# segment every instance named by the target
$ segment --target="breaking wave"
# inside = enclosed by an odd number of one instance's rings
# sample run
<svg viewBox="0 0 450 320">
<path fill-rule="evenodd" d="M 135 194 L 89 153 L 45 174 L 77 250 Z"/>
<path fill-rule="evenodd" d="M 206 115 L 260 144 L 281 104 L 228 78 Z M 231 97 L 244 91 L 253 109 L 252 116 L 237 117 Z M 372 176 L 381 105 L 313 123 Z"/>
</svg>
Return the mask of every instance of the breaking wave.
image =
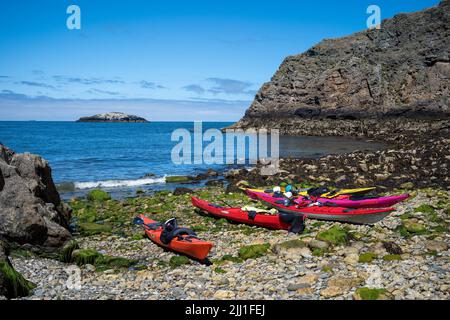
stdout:
<svg viewBox="0 0 450 320">
<path fill-rule="evenodd" d="M 107 180 L 103 181 L 81 182 L 74 182 L 74 188 L 79 190 L 97 188 L 104 188 L 127 187 L 132 187 L 144 185 L 154 184 L 161 183 L 165 183 L 165 176 L 158 178 L 143 178 L 132 180 Z"/>
</svg>

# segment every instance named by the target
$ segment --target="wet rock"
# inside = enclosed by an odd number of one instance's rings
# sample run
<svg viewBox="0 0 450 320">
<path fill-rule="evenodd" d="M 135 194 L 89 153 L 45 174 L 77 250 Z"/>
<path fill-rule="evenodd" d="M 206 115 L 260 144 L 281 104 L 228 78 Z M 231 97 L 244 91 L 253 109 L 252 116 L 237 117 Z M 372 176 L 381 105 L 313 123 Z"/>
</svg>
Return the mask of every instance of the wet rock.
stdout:
<svg viewBox="0 0 450 320">
<path fill-rule="evenodd" d="M 182 187 L 178 187 L 173 191 L 173 195 L 179 196 L 180 195 L 189 194 L 193 193 L 193 190 L 188 188 Z"/>
<path fill-rule="evenodd" d="M 392 242 L 382 241 L 384 242 L 382 242 L 385 249 L 389 254 L 398 254 L 398 255 L 403 253 L 403 251 L 400 246 Z"/>
<path fill-rule="evenodd" d="M 308 246 L 312 249 L 321 249 L 325 250 L 329 248 L 330 245 L 327 242 L 314 239 L 312 239 L 312 240 L 308 242 Z"/>
<path fill-rule="evenodd" d="M 52 179 L 51 172 L 48 162 L 38 156 L 27 153 L 23 154 L 18 154 L 0 144 L 0 175 L 2 182 L 0 186 L 0 235 L 6 239 L 20 243 L 26 243 L 49 246 L 60 246 L 71 237 L 68 228 L 70 216 L 70 209 L 62 203 Z"/>
<path fill-rule="evenodd" d="M 448 244 L 443 241 L 428 240 L 426 243 L 426 249 L 432 252 L 443 252 L 447 250 L 448 248 Z"/>
</svg>

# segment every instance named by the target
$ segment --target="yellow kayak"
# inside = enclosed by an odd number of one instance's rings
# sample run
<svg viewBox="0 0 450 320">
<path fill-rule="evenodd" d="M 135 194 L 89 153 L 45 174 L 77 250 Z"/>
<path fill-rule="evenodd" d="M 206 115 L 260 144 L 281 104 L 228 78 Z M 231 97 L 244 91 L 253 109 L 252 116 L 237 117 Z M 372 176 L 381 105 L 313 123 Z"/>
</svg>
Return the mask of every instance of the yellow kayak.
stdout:
<svg viewBox="0 0 450 320">
<path fill-rule="evenodd" d="M 334 198 L 338 196 L 344 195 L 348 195 L 361 194 L 367 193 L 375 189 L 377 187 L 367 187 L 365 188 L 341 189 L 336 189 L 326 193 L 320 195 L 320 197 L 325 198 Z M 308 196 L 308 190 L 301 190 L 298 195 L 304 196 Z M 259 189 L 248 189 L 255 192 L 267 193 L 267 190 Z"/>
</svg>

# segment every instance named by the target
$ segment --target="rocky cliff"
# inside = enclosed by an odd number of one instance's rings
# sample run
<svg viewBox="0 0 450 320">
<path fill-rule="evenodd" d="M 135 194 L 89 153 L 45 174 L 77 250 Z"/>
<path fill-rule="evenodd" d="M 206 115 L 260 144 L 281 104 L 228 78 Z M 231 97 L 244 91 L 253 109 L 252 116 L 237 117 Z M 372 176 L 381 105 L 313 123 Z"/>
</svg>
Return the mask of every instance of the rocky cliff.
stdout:
<svg viewBox="0 0 450 320">
<path fill-rule="evenodd" d="M 71 236 L 68 230 L 68 225 L 70 217 L 70 210 L 61 200 L 52 179 L 51 170 L 47 162 L 39 156 L 27 153 L 19 154 L 0 144 L 0 239 L 4 239 L 21 244 L 27 244 L 51 247 L 57 247 L 61 245 Z"/>
<path fill-rule="evenodd" d="M 242 128 L 255 127 L 279 127 L 283 133 L 294 134 L 327 135 L 362 135 L 375 136 L 404 130 L 419 133 L 432 129 L 441 130 L 449 127 L 450 63 L 450 0 L 444 0 L 436 7 L 410 14 L 398 14 L 394 18 L 382 21 L 381 29 L 366 30 L 343 38 L 324 40 L 304 53 L 286 58 L 270 81 L 262 86 L 244 117 L 232 127 Z"/>
<path fill-rule="evenodd" d="M 135 115 L 130 115 L 119 112 L 109 112 L 111 113 L 98 114 L 93 116 L 80 118 L 77 122 L 149 122 L 146 119 Z"/>
</svg>

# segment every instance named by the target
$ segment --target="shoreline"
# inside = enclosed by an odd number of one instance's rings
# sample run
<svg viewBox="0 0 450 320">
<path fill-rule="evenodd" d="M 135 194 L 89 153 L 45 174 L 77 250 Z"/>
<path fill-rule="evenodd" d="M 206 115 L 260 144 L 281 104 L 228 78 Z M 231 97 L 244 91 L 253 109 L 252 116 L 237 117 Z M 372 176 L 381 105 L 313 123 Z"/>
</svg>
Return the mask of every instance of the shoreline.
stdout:
<svg viewBox="0 0 450 320">
<path fill-rule="evenodd" d="M 71 290 L 64 287 L 67 276 L 64 270 L 69 264 L 38 256 L 26 256 L 22 250 L 12 251 L 12 261 L 17 271 L 38 284 L 33 295 L 22 299 L 248 299 L 360 299 L 360 292 L 373 287 L 382 291 L 381 299 L 449 299 L 449 287 L 444 280 L 448 270 L 450 240 L 448 236 L 448 217 L 445 212 L 450 200 L 448 192 L 428 189 L 412 191 L 412 199 L 397 206 L 397 211 L 373 226 L 307 220 L 305 232 L 300 235 L 231 223 L 201 215 L 195 212 L 189 201 L 190 194 L 175 195 L 165 192 L 118 201 L 110 200 L 93 202 L 81 199 L 70 202 L 80 226 L 90 227 L 74 237 L 82 249 L 94 250 L 102 254 L 137 262 L 131 267 L 100 267 L 90 264 L 80 264 L 82 285 L 80 290 Z M 132 224 L 132 217 L 142 212 L 157 212 L 152 218 L 162 221 L 175 216 L 180 224 L 192 228 L 203 239 L 213 241 L 215 245 L 210 255 L 213 265 L 206 266 L 163 250 L 144 237 L 142 229 Z M 225 202 L 241 206 L 252 202 L 242 193 L 228 193 L 218 187 L 205 187 L 194 191 L 195 195 L 218 203 Z M 318 240 L 319 234 L 338 229 L 345 237 L 335 243 Z M 95 229 L 89 219 L 92 208 L 97 212 L 95 218 L 107 221 L 108 229 L 103 222 Z M 241 252 L 266 245 L 270 248 L 244 257 Z M 166 276 L 172 277 L 174 285 L 163 284 Z"/>
</svg>

